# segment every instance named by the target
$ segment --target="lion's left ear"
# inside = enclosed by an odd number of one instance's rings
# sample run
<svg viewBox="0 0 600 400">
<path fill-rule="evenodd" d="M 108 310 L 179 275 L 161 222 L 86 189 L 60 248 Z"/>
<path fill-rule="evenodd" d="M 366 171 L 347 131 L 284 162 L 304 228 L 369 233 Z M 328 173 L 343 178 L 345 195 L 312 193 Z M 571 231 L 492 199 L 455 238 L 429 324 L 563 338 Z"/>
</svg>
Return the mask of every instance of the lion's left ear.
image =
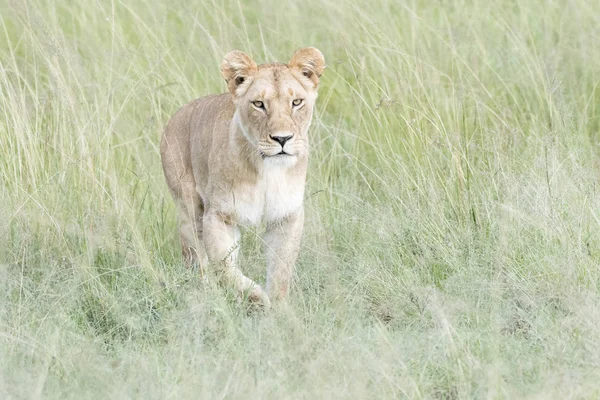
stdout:
<svg viewBox="0 0 600 400">
<path fill-rule="evenodd" d="M 253 77 L 257 71 L 257 65 L 248 55 L 240 51 L 232 51 L 225 55 L 224 59 L 221 64 L 221 71 L 222 75 L 226 81 L 229 89 L 232 95 L 236 96 L 237 88 L 243 84 L 247 80 Z"/>
<path fill-rule="evenodd" d="M 296 51 L 287 65 L 293 69 L 297 69 L 304 76 L 312 81 L 315 87 L 318 85 L 320 77 L 326 67 L 323 54 L 317 49 L 313 47 L 306 47 Z"/>
</svg>

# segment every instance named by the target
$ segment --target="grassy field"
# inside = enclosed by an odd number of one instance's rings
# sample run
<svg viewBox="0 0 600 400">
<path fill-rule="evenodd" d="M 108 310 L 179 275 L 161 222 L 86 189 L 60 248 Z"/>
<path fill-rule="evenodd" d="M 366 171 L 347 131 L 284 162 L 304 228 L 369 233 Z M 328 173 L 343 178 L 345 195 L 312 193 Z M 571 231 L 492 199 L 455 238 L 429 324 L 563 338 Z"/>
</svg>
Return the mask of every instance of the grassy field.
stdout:
<svg viewBox="0 0 600 400">
<path fill-rule="evenodd" d="M 404 1 L 380 0 L 228 1 L 132 1 L 0 0 L 0 399 L 171 398 L 281 399 L 286 398 L 560 399 L 600 398 L 600 5 L 596 0 Z M 311 135 L 312 147 L 306 203 L 307 222 L 290 305 L 263 315 L 249 314 L 224 289 L 203 283 L 197 273 L 185 269 L 180 259 L 175 208 L 164 182 L 157 146 L 166 121 L 185 101 L 226 90 L 218 68 L 224 53 L 236 48 L 250 53 L 257 62 L 287 61 L 295 49 L 307 45 L 321 49 L 327 60 Z M 241 269 L 263 284 L 265 273 L 259 229 L 245 232 Z"/>
</svg>

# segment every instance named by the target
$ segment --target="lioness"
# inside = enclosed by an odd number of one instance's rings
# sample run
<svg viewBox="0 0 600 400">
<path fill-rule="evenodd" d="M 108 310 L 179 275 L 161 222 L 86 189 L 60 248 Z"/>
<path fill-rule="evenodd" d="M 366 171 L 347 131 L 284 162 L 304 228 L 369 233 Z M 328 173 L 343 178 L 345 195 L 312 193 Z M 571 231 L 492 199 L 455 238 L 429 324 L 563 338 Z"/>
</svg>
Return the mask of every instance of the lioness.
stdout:
<svg viewBox="0 0 600 400">
<path fill-rule="evenodd" d="M 179 228 L 183 255 L 188 265 L 199 265 L 203 272 L 208 264 L 218 266 L 220 280 L 233 287 L 239 295 L 266 307 L 270 307 L 270 300 L 286 299 L 299 249 L 304 219 L 303 202 L 309 147 L 307 132 L 311 123 L 319 79 L 325 67 L 324 57 L 317 48 L 307 47 L 296 51 L 288 64 L 276 63 L 257 65 L 247 54 L 237 51 L 228 52 L 221 65 L 221 72 L 227 83 L 229 93 L 204 97 L 193 101 L 182 107 L 168 122 L 161 144 L 161 158 L 166 181 L 179 209 Z M 267 265 L 266 293 L 259 285 L 244 275 L 236 265 L 240 236 L 239 226 L 254 226 L 266 222 L 266 233 L 263 239 Z"/>
</svg>

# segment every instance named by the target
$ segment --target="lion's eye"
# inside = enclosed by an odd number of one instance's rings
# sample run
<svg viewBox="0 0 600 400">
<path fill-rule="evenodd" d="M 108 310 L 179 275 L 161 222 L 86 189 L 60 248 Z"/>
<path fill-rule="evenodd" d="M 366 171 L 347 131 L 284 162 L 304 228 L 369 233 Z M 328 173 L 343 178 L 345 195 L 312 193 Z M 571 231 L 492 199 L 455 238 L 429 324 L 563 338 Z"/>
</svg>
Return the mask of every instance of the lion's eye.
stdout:
<svg viewBox="0 0 600 400">
<path fill-rule="evenodd" d="M 298 107 L 299 106 L 303 103 L 303 99 L 297 99 L 293 100 L 292 104 L 294 107 Z"/>
<path fill-rule="evenodd" d="M 261 101 L 253 101 L 252 104 L 256 107 L 261 109 L 264 108 L 264 103 Z"/>
</svg>

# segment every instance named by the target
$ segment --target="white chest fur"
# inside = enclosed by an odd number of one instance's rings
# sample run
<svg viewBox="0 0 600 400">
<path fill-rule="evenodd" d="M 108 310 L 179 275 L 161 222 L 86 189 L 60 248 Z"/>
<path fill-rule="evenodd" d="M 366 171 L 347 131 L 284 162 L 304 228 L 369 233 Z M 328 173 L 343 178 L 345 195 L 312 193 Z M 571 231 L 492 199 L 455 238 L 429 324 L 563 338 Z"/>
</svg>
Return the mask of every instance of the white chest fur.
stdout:
<svg viewBox="0 0 600 400">
<path fill-rule="evenodd" d="M 282 219 L 298 210 L 302 205 L 304 193 L 304 179 L 290 179 L 286 168 L 279 166 L 269 166 L 264 170 L 262 175 L 257 184 L 252 186 L 248 185 L 236 188 L 234 192 L 234 212 L 239 223 L 243 225 L 250 225 L 257 226 L 262 220 L 268 222 Z"/>
</svg>

